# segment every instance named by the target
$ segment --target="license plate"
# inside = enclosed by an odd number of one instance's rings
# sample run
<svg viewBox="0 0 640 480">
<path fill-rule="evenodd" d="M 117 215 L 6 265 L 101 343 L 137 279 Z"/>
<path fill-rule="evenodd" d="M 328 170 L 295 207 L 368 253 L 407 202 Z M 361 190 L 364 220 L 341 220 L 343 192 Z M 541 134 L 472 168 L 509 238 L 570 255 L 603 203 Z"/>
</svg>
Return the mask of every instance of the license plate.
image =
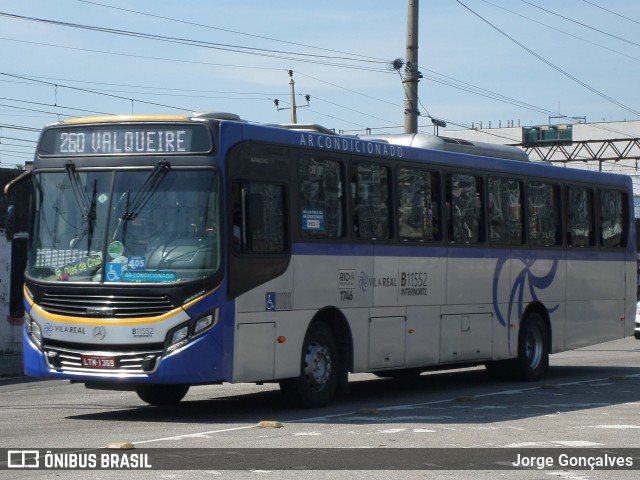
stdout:
<svg viewBox="0 0 640 480">
<path fill-rule="evenodd" d="M 116 362 L 115 357 L 111 356 L 86 355 L 82 355 L 82 366 L 87 368 L 104 369 L 112 369 L 116 368 Z"/>
</svg>

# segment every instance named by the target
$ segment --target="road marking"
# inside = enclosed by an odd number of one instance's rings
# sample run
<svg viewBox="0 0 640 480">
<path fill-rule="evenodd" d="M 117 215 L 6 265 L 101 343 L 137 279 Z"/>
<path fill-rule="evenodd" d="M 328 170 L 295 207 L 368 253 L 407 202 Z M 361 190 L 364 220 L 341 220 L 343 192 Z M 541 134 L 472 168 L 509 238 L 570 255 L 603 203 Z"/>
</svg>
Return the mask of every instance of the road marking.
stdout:
<svg viewBox="0 0 640 480">
<path fill-rule="evenodd" d="M 593 426 L 588 426 L 588 428 L 610 429 L 640 429 L 640 425 L 597 425 Z"/>
<path fill-rule="evenodd" d="M 355 416 L 357 412 L 352 411 L 321 416 L 316 416 L 285 422 L 292 424 L 319 422 L 324 422 L 339 418 L 347 418 L 352 421 L 355 419 L 365 422 L 366 421 L 373 423 L 385 420 L 390 417 L 381 416 Z M 217 430 L 152 439 L 135 442 L 131 442 L 135 445 L 166 441 L 203 437 L 209 435 L 257 428 L 257 425 L 250 425 Z M 411 410 L 431 406 L 457 402 L 455 397 L 418 403 L 396 405 L 375 409 L 379 412 L 391 412 L 405 410 Z M 511 389 L 474 395 L 478 399 L 483 398 L 507 395 L 521 394 L 535 390 L 540 391 L 540 385 L 519 389 Z M 564 387 L 607 381 L 610 377 L 605 378 L 588 379 L 558 384 L 559 386 Z M 640 374 L 626 375 L 626 379 L 640 377 Z M 613 427 L 602 426 L 599 428 L 611 428 Z"/>
<path fill-rule="evenodd" d="M 594 447 L 601 446 L 604 444 L 594 442 L 577 440 L 579 441 L 556 441 L 552 440 L 551 442 L 555 444 L 560 445 L 567 447 L 575 447 L 573 448 L 582 447 Z"/>
<path fill-rule="evenodd" d="M 227 432 L 235 431 L 258 428 L 257 425 L 249 425 L 251 426 L 246 426 L 223 429 L 203 432 L 167 437 L 134 442 L 130 442 L 136 445 L 157 442 L 175 440 L 180 440 L 188 438 L 192 438 L 205 437 L 208 435 Z"/>
<path fill-rule="evenodd" d="M 589 480 L 593 477 L 588 476 L 584 476 L 578 472 L 562 471 L 550 471 L 544 473 L 550 476 L 568 480 Z"/>
</svg>

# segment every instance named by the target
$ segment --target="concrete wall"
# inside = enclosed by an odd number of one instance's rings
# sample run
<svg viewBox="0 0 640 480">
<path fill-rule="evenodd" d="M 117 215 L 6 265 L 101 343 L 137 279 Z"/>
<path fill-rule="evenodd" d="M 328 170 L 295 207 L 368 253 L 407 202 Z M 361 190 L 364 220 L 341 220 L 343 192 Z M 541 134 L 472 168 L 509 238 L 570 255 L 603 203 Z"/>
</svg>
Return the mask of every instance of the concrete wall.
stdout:
<svg viewBox="0 0 640 480">
<path fill-rule="evenodd" d="M 0 377 L 5 376 L 13 376 L 22 374 L 22 359 L 21 355 L 22 349 L 21 345 L 23 318 L 15 318 L 10 315 L 11 257 L 11 242 L 7 241 L 4 234 L 4 229 L 0 229 Z"/>
</svg>

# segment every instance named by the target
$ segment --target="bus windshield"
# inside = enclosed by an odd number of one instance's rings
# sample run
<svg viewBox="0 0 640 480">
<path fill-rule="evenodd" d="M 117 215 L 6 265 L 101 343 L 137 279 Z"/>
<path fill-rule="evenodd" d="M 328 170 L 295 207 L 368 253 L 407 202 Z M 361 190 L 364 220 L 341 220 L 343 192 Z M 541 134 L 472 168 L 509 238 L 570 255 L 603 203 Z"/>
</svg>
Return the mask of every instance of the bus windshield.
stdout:
<svg viewBox="0 0 640 480">
<path fill-rule="evenodd" d="M 34 175 L 34 220 L 27 273 L 31 278 L 54 282 L 80 282 L 175 283 L 211 276 L 218 271 L 220 264 L 219 198 L 217 173 L 213 169 L 197 170 L 172 169 L 167 162 L 161 162 L 152 170 L 100 171 L 76 169 L 71 161 L 63 172 L 44 172 Z"/>
</svg>

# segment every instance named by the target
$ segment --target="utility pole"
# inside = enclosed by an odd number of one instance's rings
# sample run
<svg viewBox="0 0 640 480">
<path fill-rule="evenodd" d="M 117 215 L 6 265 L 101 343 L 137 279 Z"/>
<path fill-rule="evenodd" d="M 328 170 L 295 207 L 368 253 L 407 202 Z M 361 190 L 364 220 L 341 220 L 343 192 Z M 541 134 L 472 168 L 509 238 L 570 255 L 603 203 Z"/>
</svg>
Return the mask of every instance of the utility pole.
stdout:
<svg viewBox="0 0 640 480">
<path fill-rule="evenodd" d="M 297 108 L 301 108 L 296 105 L 295 94 L 295 83 L 293 79 L 293 70 L 289 70 L 288 73 L 290 77 L 290 83 L 289 81 L 290 89 L 290 107 L 279 107 L 279 100 L 274 98 L 274 103 L 278 111 L 282 110 L 291 109 L 291 124 L 297 124 Z M 307 104 L 300 107 L 309 107 L 310 95 L 306 94 L 305 97 Z"/>
<path fill-rule="evenodd" d="M 404 133 L 417 133 L 419 111 L 418 108 L 418 83 L 421 76 L 418 70 L 418 30 L 419 8 L 419 0 L 408 0 L 407 32 L 405 78 L 404 82 L 405 86 L 404 115 Z"/>
<path fill-rule="evenodd" d="M 291 124 L 297 124 L 297 111 L 295 99 L 295 83 L 293 79 L 293 71 L 289 69 L 290 80 L 289 85 L 290 83 L 290 92 L 291 114 Z"/>
</svg>

